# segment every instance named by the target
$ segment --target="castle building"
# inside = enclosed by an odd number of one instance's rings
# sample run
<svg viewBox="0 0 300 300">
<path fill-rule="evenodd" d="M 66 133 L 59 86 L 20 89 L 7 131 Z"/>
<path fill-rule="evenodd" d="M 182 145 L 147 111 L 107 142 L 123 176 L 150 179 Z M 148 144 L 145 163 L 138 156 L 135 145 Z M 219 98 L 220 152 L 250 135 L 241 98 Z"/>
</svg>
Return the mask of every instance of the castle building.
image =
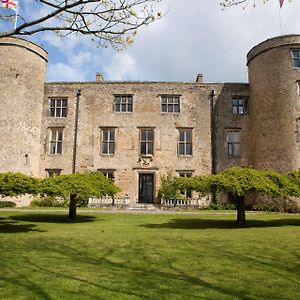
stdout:
<svg viewBox="0 0 300 300">
<path fill-rule="evenodd" d="M 45 82 L 47 52 L 35 44 L 20 38 L 0 38 L 0 79 L 1 98 L 0 121 L 0 172 L 19 172 L 38 177 L 43 177 L 74 172 L 101 171 L 121 188 L 120 196 L 128 197 L 131 203 L 158 203 L 157 194 L 162 176 L 170 172 L 179 176 L 203 175 L 218 172 L 232 166 L 252 166 L 258 169 L 282 171 L 298 170 L 300 166 L 299 146 L 300 138 L 300 35 L 286 35 L 267 40 L 251 49 L 247 56 L 249 75 L 249 84 L 233 83 L 205 83 L 202 74 L 198 75 L 195 82 L 129 82 L 107 81 L 98 73 L 94 82 Z"/>
</svg>

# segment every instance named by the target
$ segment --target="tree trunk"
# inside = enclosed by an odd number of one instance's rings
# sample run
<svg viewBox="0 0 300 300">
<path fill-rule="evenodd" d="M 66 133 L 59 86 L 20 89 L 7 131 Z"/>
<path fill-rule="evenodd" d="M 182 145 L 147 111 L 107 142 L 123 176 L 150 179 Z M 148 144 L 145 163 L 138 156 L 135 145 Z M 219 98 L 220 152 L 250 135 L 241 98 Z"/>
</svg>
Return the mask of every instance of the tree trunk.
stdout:
<svg viewBox="0 0 300 300">
<path fill-rule="evenodd" d="M 71 219 L 75 219 L 76 217 L 76 196 L 75 194 L 71 194 L 70 197 L 69 212 L 69 218 Z"/>
<path fill-rule="evenodd" d="M 245 205 L 245 197 L 243 196 L 236 196 L 237 212 L 237 225 L 242 227 L 243 226 L 246 224 L 246 220 Z"/>
</svg>

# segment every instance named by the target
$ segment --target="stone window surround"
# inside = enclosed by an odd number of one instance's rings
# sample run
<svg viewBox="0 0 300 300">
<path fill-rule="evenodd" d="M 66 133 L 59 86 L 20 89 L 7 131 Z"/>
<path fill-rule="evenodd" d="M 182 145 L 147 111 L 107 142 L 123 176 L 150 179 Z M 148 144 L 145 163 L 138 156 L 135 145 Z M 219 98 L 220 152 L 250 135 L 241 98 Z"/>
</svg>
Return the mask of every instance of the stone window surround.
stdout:
<svg viewBox="0 0 300 300">
<path fill-rule="evenodd" d="M 113 111 L 116 113 L 132 113 L 133 111 L 133 94 L 115 94 L 114 97 Z"/>
<path fill-rule="evenodd" d="M 67 97 L 49 97 L 49 117 L 56 118 L 63 118 L 67 117 L 68 109 L 68 102 Z"/>
<path fill-rule="evenodd" d="M 234 95 L 236 96 L 232 96 L 231 101 L 231 110 L 233 115 L 238 115 L 240 116 L 249 114 L 249 97 L 247 96 L 240 96 Z"/>
<path fill-rule="evenodd" d="M 150 157 L 154 156 L 154 141 L 155 137 L 154 133 L 155 127 L 138 127 L 139 131 L 139 152 L 141 157 Z"/>
<path fill-rule="evenodd" d="M 193 128 L 191 127 L 177 127 L 178 133 L 178 143 L 177 152 L 179 157 L 188 157 L 193 155 L 193 137 L 192 139 L 193 132 L 192 134 Z M 190 137 L 186 134 L 190 133 Z"/>
<path fill-rule="evenodd" d="M 49 127 L 48 130 L 48 137 L 49 143 L 48 154 L 53 155 L 62 155 L 63 151 L 62 152 L 63 136 L 64 127 Z"/>
<path fill-rule="evenodd" d="M 46 168 L 45 170 L 48 178 L 49 177 L 62 175 L 61 174 L 62 169 L 58 168 Z"/>
<path fill-rule="evenodd" d="M 291 49 L 292 65 L 295 68 L 300 68 L 300 49 L 298 48 L 294 48 L 296 49 Z"/>
<path fill-rule="evenodd" d="M 160 94 L 161 104 L 161 113 L 166 114 L 172 113 L 173 114 L 178 114 L 180 113 L 181 105 L 181 95 L 177 94 L 162 94 L 161 96 Z"/>
<path fill-rule="evenodd" d="M 241 157 L 240 156 L 240 150 L 241 132 L 241 128 L 230 128 L 226 129 L 226 142 L 227 156 L 233 158 Z M 231 138 L 230 136 L 229 133 L 237 133 L 235 136 L 231 134 Z"/>
<path fill-rule="evenodd" d="M 115 154 L 116 136 L 116 127 L 106 126 L 101 126 L 100 129 L 100 154 L 104 156 L 112 156 Z M 107 136 L 104 140 L 104 133 L 107 132 Z M 105 152 L 103 147 L 104 147 L 105 145 L 106 149 Z"/>
<path fill-rule="evenodd" d="M 112 179 L 110 180 L 115 181 L 115 177 L 114 174 L 116 170 L 117 169 L 111 169 L 101 168 L 96 171 L 98 171 L 102 173 L 103 175 L 109 179 Z"/>
</svg>

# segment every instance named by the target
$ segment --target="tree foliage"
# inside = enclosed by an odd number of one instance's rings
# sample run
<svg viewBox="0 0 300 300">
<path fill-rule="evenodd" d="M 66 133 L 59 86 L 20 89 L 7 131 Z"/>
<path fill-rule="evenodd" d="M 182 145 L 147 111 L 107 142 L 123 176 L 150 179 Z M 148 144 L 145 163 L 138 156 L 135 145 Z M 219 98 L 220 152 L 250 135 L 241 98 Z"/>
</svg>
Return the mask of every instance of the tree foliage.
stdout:
<svg viewBox="0 0 300 300">
<path fill-rule="evenodd" d="M 80 173 L 64 175 L 57 176 L 45 178 L 42 182 L 40 189 L 40 193 L 43 195 L 52 196 L 58 196 L 62 197 L 66 199 L 71 195 L 76 195 L 77 198 L 101 197 L 105 195 L 114 196 L 120 189 L 109 179 L 99 172 L 93 172 L 91 173 Z"/>
<path fill-rule="evenodd" d="M 11 30 L 0 33 L 0 37 L 17 35 L 21 36 L 28 35 L 32 35 L 41 32 L 50 31 L 55 32 L 60 36 L 66 36 L 70 34 L 84 35 L 88 36 L 100 46 L 106 46 L 110 45 L 115 48 L 120 49 L 133 42 L 133 38 L 140 27 L 151 23 L 162 16 L 155 8 L 155 3 L 162 1 L 160 0 L 30 0 L 23 5 L 33 6 L 38 10 L 38 14 L 22 15 L 22 9 L 18 19 L 20 20 L 16 29 Z M 0 14 L 1 21 L 5 23 L 11 22 L 14 15 L 14 11 L 1 9 Z"/>
<path fill-rule="evenodd" d="M 0 173 L 0 195 L 3 196 L 8 196 L 12 197 L 15 196 L 19 196 L 27 194 L 37 195 L 40 191 L 40 180 L 20 173 L 13 173 L 10 172 L 6 173 Z"/>
<path fill-rule="evenodd" d="M 216 175 L 198 176 L 187 178 L 179 178 L 173 177 L 163 181 L 161 192 L 167 191 L 166 195 L 174 197 L 180 189 L 184 189 L 193 190 L 197 192 L 202 196 L 214 193 L 228 193 L 237 206 L 237 221 L 238 225 L 242 226 L 246 223 L 245 206 L 245 195 L 258 194 L 265 195 L 272 198 L 280 198 L 282 199 L 291 196 L 300 197 L 300 173 L 299 171 L 286 174 L 281 174 L 270 171 L 261 171 L 249 168 L 232 167 Z"/>
</svg>

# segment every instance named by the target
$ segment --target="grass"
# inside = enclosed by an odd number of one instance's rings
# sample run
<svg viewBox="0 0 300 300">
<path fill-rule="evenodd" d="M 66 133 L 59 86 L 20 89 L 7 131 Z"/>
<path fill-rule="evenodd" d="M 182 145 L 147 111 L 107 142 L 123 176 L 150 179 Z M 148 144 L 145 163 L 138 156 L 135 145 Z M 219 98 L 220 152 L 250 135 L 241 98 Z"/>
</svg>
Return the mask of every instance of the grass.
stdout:
<svg viewBox="0 0 300 300">
<path fill-rule="evenodd" d="M 63 212 L 0 212 L 0 299 L 135 299 L 243 299 L 247 300 L 260 299 L 299 299 L 300 287 L 300 215 L 274 214 L 249 214 L 248 228 L 238 229 L 234 226 L 235 215 L 205 214 L 197 215 L 179 214 L 175 215 L 90 213 L 82 211 L 75 222 L 69 221 Z"/>
</svg>

